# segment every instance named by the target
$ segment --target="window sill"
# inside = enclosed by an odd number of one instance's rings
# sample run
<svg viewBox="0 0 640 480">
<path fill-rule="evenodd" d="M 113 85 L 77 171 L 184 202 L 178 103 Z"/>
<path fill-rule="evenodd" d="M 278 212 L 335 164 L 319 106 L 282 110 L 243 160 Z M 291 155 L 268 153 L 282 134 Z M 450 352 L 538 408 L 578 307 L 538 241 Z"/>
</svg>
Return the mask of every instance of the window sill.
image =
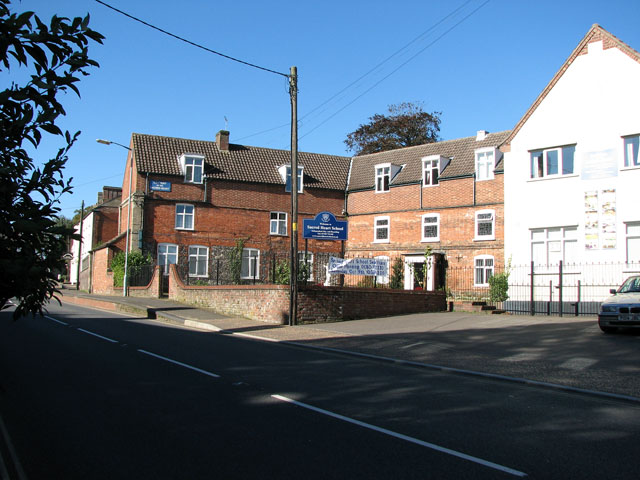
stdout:
<svg viewBox="0 0 640 480">
<path fill-rule="evenodd" d="M 577 178 L 581 175 L 573 173 L 575 174 L 559 175 L 554 175 L 536 178 L 529 178 L 528 177 L 527 182 L 532 183 L 544 181 L 548 181 L 562 179 L 573 178 Z"/>
<path fill-rule="evenodd" d="M 426 188 L 439 187 L 439 183 L 437 184 L 425 184 L 427 185 L 423 184 L 422 187 L 422 188 Z"/>
<path fill-rule="evenodd" d="M 488 288 L 491 286 L 488 284 L 474 284 L 474 287 L 479 288 Z"/>
<path fill-rule="evenodd" d="M 638 170 L 640 169 L 640 165 L 634 165 L 630 166 L 621 167 L 620 170 L 621 171 L 629 171 Z"/>
<path fill-rule="evenodd" d="M 422 240 L 421 238 L 421 243 L 436 243 L 440 242 L 440 239 L 438 238 L 429 238 L 427 239 L 423 238 Z"/>
<path fill-rule="evenodd" d="M 495 237 L 477 237 L 472 240 L 475 242 L 494 241 L 496 240 Z"/>
<path fill-rule="evenodd" d="M 284 233 L 286 234 L 270 233 L 270 236 L 279 237 L 288 237 L 288 234 Z"/>
<path fill-rule="evenodd" d="M 390 240 L 374 240 L 373 243 L 388 243 L 386 244 L 390 243 Z"/>
<path fill-rule="evenodd" d="M 495 178 L 496 177 L 491 177 L 489 178 L 476 178 L 475 181 L 478 182 L 494 180 Z"/>
<path fill-rule="evenodd" d="M 196 229 L 192 228 L 185 228 L 175 227 L 175 230 L 182 231 L 193 231 Z"/>
</svg>

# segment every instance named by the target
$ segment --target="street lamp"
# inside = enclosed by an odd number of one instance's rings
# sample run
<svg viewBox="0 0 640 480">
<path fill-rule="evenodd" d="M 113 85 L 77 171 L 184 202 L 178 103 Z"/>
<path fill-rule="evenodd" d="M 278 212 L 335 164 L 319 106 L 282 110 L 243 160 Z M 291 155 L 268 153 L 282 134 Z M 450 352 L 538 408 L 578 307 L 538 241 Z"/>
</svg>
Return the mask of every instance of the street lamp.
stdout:
<svg viewBox="0 0 640 480">
<path fill-rule="evenodd" d="M 129 238 L 131 215 L 131 204 L 132 200 L 131 196 L 132 180 L 132 163 L 133 159 L 131 157 L 129 164 L 129 181 L 128 204 L 128 213 L 126 235 L 125 258 L 125 263 L 123 283 L 123 296 L 127 296 L 128 280 L 128 257 L 130 242 Z M 97 139 L 96 141 L 101 144 L 108 145 L 114 144 L 131 151 L 131 148 L 119 143 L 102 139 Z"/>
</svg>

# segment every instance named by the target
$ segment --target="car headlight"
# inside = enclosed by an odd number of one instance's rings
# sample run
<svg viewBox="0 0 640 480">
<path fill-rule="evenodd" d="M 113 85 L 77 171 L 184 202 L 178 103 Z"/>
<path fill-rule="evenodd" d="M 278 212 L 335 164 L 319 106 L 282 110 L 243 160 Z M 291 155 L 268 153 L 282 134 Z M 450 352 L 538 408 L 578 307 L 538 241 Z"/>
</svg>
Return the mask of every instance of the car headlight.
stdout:
<svg viewBox="0 0 640 480">
<path fill-rule="evenodd" d="M 616 306 L 612 305 L 602 305 L 601 308 L 601 312 L 609 313 L 613 313 L 617 312 L 617 310 Z"/>
</svg>

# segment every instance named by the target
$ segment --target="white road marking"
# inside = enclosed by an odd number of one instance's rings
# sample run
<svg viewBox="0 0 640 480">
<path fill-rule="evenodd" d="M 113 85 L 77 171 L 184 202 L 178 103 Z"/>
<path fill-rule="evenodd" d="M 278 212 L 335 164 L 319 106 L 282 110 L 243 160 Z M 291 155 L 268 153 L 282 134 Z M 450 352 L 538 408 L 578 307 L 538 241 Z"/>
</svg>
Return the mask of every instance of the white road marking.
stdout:
<svg viewBox="0 0 640 480">
<path fill-rule="evenodd" d="M 166 361 L 173 364 L 181 366 L 214 378 L 220 378 L 220 376 L 211 372 L 189 365 L 166 357 L 144 350 L 138 349 L 137 351 L 144 354 Z"/>
<path fill-rule="evenodd" d="M 431 443 L 427 442 L 383 428 L 357 420 L 297 401 L 281 395 L 271 395 L 272 398 L 304 408 L 343 421 L 388 435 L 415 444 L 469 461 L 497 470 L 519 477 L 527 477 L 526 473 L 466 454 Z"/>
<path fill-rule="evenodd" d="M 510 356 L 501 358 L 500 361 L 516 362 L 523 361 L 528 361 L 537 360 L 541 358 L 541 353 L 530 353 L 524 352 Z"/>
<path fill-rule="evenodd" d="M 577 357 L 579 358 L 574 358 L 567 361 L 561 364 L 560 367 L 573 370 L 583 370 L 597 363 L 597 360 L 588 358 L 583 358 Z"/>
<path fill-rule="evenodd" d="M 403 349 L 407 349 L 424 344 L 424 342 L 418 342 L 416 343 L 412 343 L 414 344 L 406 345 L 399 348 Z"/>
<path fill-rule="evenodd" d="M 63 325 L 68 326 L 69 324 L 60 320 L 56 319 L 52 317 L 48 316 L 45 315 L 45 318 L 49 320 L 57 323 Z"/>
<path fill-rule="evenodd" d="M 115 340 L 84 329 L 80 328 L 77 329 L 82 332 L 83 332 L 101 339 L 108 341 L 112 343 L 118 343 L 118 340 Z"/>
</svg>

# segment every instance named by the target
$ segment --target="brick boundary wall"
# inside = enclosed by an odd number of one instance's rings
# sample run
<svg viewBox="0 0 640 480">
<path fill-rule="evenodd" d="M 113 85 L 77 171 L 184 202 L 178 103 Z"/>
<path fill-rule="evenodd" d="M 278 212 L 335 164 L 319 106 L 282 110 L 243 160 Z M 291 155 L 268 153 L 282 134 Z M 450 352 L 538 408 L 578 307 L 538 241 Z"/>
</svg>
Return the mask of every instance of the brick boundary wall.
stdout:
<svg viewBox="0 0 640 480">
<path fill-rule="evenodd" d="M 153 272 L 152 278 L 147 286 L 130 286 L 128 289 L 128 295 L 134 297 L 142 297 L 161 298 L 161 276 L 160 267 L 156 266 Z M 114 287 L 114 291 L 118 291 L 122 294 L 122 287 Z"/>
<path fill-rule="evenodd" d="M 319 323 L 407 314 L 446 311 L 446 296 L 443 292 L 395 290 L 387 289 L 368 289 L 312 287 L 301 287 L 299 291 L 298 304 L 298 323 Z"/>
<path fill-rule="evenodd" d="M 308 287 L 300 286 L 298 297 L 298 322 L 307 324 L 415 313 L 446 311 L 446 298 L 443 292 L 406 291 L 400 290 Z M 268 323 L 283 324 L 287 323 L 289 310 L 289 285 L 244 285 L 222 286 L 187 286 L 180 279 L 174 266 L 170 268 L 169 299 L 200 307 L 209 308 L 222 314 L 241 316 Z"/>
</svg>

